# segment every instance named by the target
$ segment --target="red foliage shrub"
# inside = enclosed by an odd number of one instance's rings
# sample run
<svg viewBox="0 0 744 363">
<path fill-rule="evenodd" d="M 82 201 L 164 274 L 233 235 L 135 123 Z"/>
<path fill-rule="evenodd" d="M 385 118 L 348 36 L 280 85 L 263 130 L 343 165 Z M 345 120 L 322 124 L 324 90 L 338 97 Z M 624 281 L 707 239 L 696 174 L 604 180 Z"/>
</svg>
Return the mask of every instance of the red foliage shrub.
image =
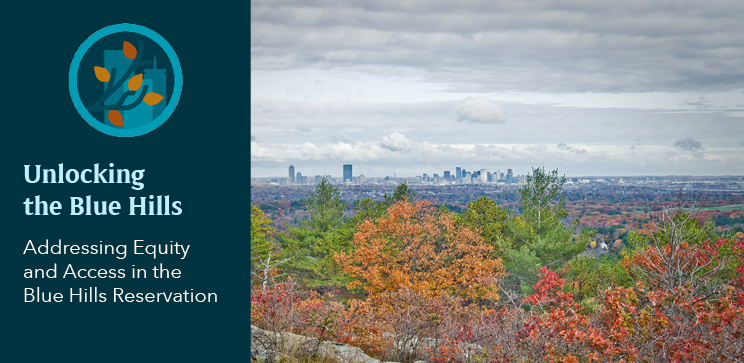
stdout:
<svg viewBox="0 0 744 363">
<path fill-rule="evenodd" d="M 650 246 L 621 262 L 629 275 L 638 281 L 635 286 L 606 288 L 599 296 L 590 310 L 580 306 L 571 294 L 563 291 L 565 280 L 560 273 L 541 268 L 539 281 L 534 285 L 535 293 L 519 301 L 512 299 L 512 306 L 489 306 L 473 304 L 461 297 L 453 297 L 446 294 L 428 295 L 409 289 L 377 293 L 362 301 L 352 299 L 346 307 L 314 292 L 300 296 L 292 283 L 282 284 L 265 291 L 254 291 L 252 299 L 252 322 L 262 328 L 275 331 L 285 330 L 355 345 L 381 359 L 408 362 L 420 359 L 438 363 L 463 362 L 551 361 L 555 362 L 604 361 L 693 362 L 727 361 L 735 362 L 744 357 L 744 238 L 738 237 L 734 240 L 720 240 L 692 245 L 685 243 Z"/>
</svg>

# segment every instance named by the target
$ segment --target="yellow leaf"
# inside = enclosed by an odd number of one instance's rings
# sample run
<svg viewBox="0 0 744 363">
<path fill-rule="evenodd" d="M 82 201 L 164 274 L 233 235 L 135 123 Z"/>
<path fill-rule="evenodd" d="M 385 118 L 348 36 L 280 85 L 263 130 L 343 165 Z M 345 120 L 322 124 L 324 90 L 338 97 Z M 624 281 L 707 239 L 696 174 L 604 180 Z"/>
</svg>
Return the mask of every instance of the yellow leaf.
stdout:
<svg viewBox="0 0 744 363">
<path fill-rule="evenodd" d="M 137 53 L 137 49 L 130 43 L 124 40 L 123 45 L 123 51 L 125 56 L 129 59 L 133 59 L 136 57 Z"/>
<path fill-rule="evenodd" d="M 116 110 L 110 110 L 108 114 L 108 118 L 110 122 L 114 125 L 121 127 L 123 127 L 123 118 L 120 112 Z"/>
<path fill-rule="evenodd" d="M 153 106 L 159 103 L 163 98 L 164 97 L 154 92 L 150 92 L 144 97 L 143 101 L 148 105 Z"/>
<path fill-rule="evenodd" d="M 130 91 L 134 91 L 138 90 L 141 86 L 143 82 L 143 74 L 139 74 L 134 76 L 128 81 L 128 87 Z"/>
<path fill-rule="evenodd" d="M 95 66 L 94 69 L 96 77 L 99 81 L 104 82 L 108 82 L 110 79 L 110 74 L 106 68 Z"/>
</svg>

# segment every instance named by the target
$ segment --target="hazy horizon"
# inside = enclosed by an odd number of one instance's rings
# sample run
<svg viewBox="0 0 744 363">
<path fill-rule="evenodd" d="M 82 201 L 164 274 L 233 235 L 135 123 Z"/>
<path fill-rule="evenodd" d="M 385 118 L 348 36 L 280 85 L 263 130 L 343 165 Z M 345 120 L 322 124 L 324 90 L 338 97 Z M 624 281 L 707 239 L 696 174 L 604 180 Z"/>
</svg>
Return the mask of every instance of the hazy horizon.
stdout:
<svg viewBox="0 0 744 363">
<path fill-rule="evenodd" d="M 291 162 L 304 175 L 342 175 L 342 164 L 354 164 L 354 175 L 378 176 L 434 174 L 461 167 L 526 173 L 539 166 L 570 176 L 744 175 L 744 23 L 736 16 L 744 11 L 744 3 L 655 1 L 624 3 L 614 8 L 603 2 L 567 1 L 550 2 L 490 1 L 404 3 L 388 1 L 337 2 L 317 1 L 251 1 L 251 171 L 256 177 L 285 176 Z"/>
<path fill-rule="evenodd" d="M 744 175 L 725 174 L 717 175 L 703 175 L 681 174 L 642 174 L 632 175 L 628 174 L 616 175 L 601 175 L 597 174 L 591 175 L 568 175 L 559 171 L 559 176 L 565 176 L 568 178 L 619 178 L 626 177 L 630 178 L 647 177 L 661 177 L 682 178 L 686 177 L 703 178 L 744 178 Z M 329 175 L 333 178 L 342 178 L 342 172 L 334 174 L 330 173 L 310 173 L 306 174 L 295 166 L 295 172 L 301 172 L 303 176 L 313 178 L 317 175 Z M 251 175 L 251 179 L 284 178 L 288 176 L 288 171 L 283 175 L 275 175 L 259 176 Z M 388 177 L 393 178 L 393 174 L 387 175 L 372 175 L 364 173 L 365 177 Z M 421 174 L 411 175 L 396 175 L 397 178 L 413 178 L 417 176 L 421 176 Z M 518 172 L 513 169 L 513 175 L 525 175 L 532 172 Z M 435 173 L 442 177 L 443 171 L 427 172 L 430 177 Z M 465 169 L 470 172 L 481 170 L 482 169 Z M 354 171 L 354 176 L 359 176 L 361 173 Z M 499 169 L 502 173 L 506 173 L 506 169 Z M 487 169 L 490 172 L 496 171 L 495 170 Z M 453 174 L 455 170 L 448 170 Z"/>
</svg>

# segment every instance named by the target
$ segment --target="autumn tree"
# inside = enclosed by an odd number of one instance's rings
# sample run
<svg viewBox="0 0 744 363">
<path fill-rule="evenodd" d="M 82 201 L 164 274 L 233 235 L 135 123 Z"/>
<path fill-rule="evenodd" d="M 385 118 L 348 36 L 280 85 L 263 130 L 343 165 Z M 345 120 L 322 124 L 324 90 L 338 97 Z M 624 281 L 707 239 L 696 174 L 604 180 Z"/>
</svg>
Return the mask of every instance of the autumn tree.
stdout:
<svg viewBox="0 0 744 363">
<path fill-rule="evenodd" d="M 274 231 L 274 227 L 270 226 L 273 222 L 264 215 L 263 211 L 256 206 L 252 206 L 250 218 L 251 220 L 250 239 L 251 247 L 251 263 L 255 264 L 259 259 L 264 258 L 275 248 L 268 238 Z"/>
<path fill-rule="evenodd" d="M 265 216 L 263 212 L 257 206 L 251 206 L 251 229 L 250 233 L 251 249 L 251 273 L 253 277 L 253 282 L 260 284 L 265 289 L 271 284 L 275 283 L 277 279 L 281 278 L 284 274 L 279 272 L 279 268 L 291 260 L 290 258 L 282 257 L 278 246 L 268 239 L 275 230 L 271 225 L 273 222 Z"/>
<path fill-rule="evenodd" d="M 351 242 L 354 253 L 340 253 L 336 257 L 343 269 L 354 281 L 349 284 L 350 288 L 361 285 L 370 295 L 404 289 L 410 289 L 426 296 L 435 296 L 444 293 L 476 299 L 498 298 L 498 283 L 504 274 L 501 260 L 494 257 L 494 248 L 486 243 L 478 234 L 466 228 L 457 228 L 452 214 L 435 209 L 428 201 L 409 202 L 403 199 L 390 207 L 385 216 L 374 223 L 368 220 L 363 223 Z"/>
<path fill-rule="evenodd" d="M 349 280 L 342 275 L 340 266 L 334 256 L 343 252 L 348 253 L 352 251 L 351 240 L 362 224 L 368 220 L 374 223 L 386 214 L 388 209 L 398 200 L 412 200 L 416 193 L 406 183 L 400 183 L 391 194 L 385 193 L 382 201 L 376 201 L 370 198 L 358 200 L 354 203 L 352 216 L 343 218 L 343 223 L 336 225 L 323 235 L 317 242 L 317 253 L 323 257 L 317 262 L 318 268 L 326 278 L 326 282 L 337 287 L 348 284 Z"/>
<path fill-rule="evenodd" d="M 495 201 L 485 196 L 483 196 L 474 201 L 469 202 L 466 209 L 460 214 L 455 216 L 456 222 L 460 225 L 469 229 L 479 234 L 486 242 L 494 247 L 496 252 L 499 256 L 503 256 L 503 248 L 508 247 L 510 242 L 505 234 L 509 214 L 506 209 L 499 207 Z"/>
<path fill-rule="evenodd" d="M 719 293 L 722 283 L 738 276 L 738 269 L 744 256 L 736 252 L 744 246 L 738 247 L 737 240 L 719 239 L 716 233 L 701 225 L 694 217 L 694 213 L 687 213 L 680 210 L 665 208 L 657 214 L 657 220 L 652 221 L 653 227 L 651 233 L 644 238 L 639 238 L 634 243 L 635 250 L 627 254 L 623 266 L 630 277 L 635 281 L 639 281 L 672 291 L 683 286 L 691 288 L 693 292 L 700 294 L 704 293 L 713 296 Z"/>
</svg>

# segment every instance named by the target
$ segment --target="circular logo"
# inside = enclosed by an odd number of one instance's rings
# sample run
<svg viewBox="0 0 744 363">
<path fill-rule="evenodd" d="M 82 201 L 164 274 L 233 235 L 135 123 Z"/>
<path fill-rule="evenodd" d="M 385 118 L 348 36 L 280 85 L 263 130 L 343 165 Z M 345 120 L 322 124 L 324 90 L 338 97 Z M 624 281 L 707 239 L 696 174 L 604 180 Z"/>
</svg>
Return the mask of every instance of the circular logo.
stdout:
<svg viewBox="0 0 744 363">
<path fill-rule="evenodd" d="M 164 123 L 174 111 L 180 97 L 182 88 L 182 73 L 179 61 L 173 49 L 164 38 L 155 32 L 142 26 L 130 24 L 118 24 L 101 29 L 86 39 L 75 54 L 69 72 L 69 87 L 71 98 L 77 110 L 86 122 L 98 130 L 108 135 L 119 137 L 131 137 L 143 135 L 155 129 Z"/>
</svg>

